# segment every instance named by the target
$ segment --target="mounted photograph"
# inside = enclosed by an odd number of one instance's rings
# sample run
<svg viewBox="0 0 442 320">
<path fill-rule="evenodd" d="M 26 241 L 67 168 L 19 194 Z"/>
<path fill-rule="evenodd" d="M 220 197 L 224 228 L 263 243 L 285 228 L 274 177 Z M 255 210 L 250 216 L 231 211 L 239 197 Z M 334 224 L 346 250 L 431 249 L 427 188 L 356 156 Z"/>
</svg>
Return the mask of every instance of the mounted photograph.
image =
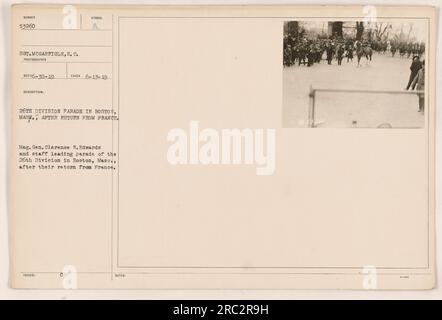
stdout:
<svg viewBox="0 0 442 320">
<path fill-rule="evenodd" d="M 425 128 L 425 99 L 427 32 L 427 21 L 423 19 L 393 19 L 388 21 L 285 21 L 283 31 L 283 94 L 282 127 L 287 128 Z"/>
</svg>

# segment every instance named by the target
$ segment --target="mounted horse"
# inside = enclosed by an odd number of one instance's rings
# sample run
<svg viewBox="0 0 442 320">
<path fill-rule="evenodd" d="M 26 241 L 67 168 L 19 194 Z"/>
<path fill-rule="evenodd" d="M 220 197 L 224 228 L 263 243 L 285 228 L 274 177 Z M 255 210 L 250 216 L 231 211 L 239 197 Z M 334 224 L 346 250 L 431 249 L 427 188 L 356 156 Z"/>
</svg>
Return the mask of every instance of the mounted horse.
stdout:
<svg viewBox="0 0 442 320">
<path fill-rule="evenodd" d="M 357 60 L 358 62 L 357 67 L 361 66 L 360 65 L 360 61 L 363 56 L 365 56 L 367 60 L 366 63 L 368 66 L 368 62 L 372 60 L 372 56 L 373 52 L 372 48 L 368 45 L 363 45 L 361 42 L 357 41 L 355 45 L 356 47 Z"/>
</svg>

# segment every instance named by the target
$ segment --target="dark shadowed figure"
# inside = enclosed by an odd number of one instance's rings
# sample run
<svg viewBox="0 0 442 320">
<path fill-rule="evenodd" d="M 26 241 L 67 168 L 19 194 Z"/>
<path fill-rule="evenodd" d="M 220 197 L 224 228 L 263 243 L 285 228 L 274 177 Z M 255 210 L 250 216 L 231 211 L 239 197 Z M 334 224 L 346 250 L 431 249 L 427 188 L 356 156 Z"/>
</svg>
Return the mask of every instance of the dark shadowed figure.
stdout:
<svg viewBox="0 0 442 320">
<path fill-rule="evenodd" d="M 414 56 L 410 68 L 410 75 L 408 83 L 406 87 L 406 90 L 409 90 L 412 84 L 412 83 L 422 66 L 422 62 L 420 60 L 419 56 Z M 415 85 L 411 88 L 414 90 L 415 89 Z"/>
<path fill-rule="evenodd" d="M 338 46 L 337 53 L 337 59 L 338 65 L 341 65 L 342 63 L 343 58 L 345 49 L 344 51 L 344 49 L 343 46 Z"/>
<path fill-rule="evenodd" d="M 423 59 L 421 68 L 420 68 L 411 84 L 411 86 L 422 92 L 418 94 L 419 100 L 419 107 L 418 111 L 423 113 L 424 110 L 425 100 L 423 91 L 425 90 L 425 59 L 424 61 Z"/>
<path fill-rule="evenodd" d="M 328 45 L 326 49 L 326 53 L 327 59 L 328 64 L 330 65 L 332 64 L 333 54 L 333 47 L 330 45 Z"/>
</svg>

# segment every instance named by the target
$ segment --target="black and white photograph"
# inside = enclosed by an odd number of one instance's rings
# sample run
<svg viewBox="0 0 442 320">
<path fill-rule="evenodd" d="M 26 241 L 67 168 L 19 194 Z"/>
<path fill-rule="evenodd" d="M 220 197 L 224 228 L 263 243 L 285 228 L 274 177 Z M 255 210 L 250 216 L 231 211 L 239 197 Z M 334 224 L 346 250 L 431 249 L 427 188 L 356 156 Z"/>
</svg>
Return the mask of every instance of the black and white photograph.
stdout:
<svg viewBox="0 0 442 320">
<path fill-rule="evenodd" d="M 393 19 L 389 21 L 368 20 L 363 21 L 284 21 L 283 38 L 283 102 L 282 123 L 285 128 L 425 128 L 425 95 L 427 32 L 426 20 L 422 19 L 407 20 L 403 19 Z"/>
</svg>

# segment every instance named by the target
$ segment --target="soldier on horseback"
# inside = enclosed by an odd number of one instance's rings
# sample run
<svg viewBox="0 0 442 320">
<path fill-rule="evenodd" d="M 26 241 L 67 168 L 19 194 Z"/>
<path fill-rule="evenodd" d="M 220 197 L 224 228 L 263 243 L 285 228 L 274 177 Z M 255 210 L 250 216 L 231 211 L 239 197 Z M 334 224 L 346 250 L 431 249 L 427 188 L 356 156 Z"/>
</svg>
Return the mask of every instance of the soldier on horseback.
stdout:
<svg viewBox="0 0 442 320">
<path fill-rule="evenodd" d="M 353 47 L 353 43 L 351 41 L 347 41 L 346 45 L 345 46 L 345 55 L 347 58 L 347 63 L 351 60 L 352 62 L 353 56 L 353 52 L 354 48 Z"/>
<path fill-rule="evenodd" d="M 372 57 L 372 50 L 370 44 L 369 45 L 368 41 L 364 41 L 364 43 L 359 42 L 361 41 L 356 41 L 355 46 L 357 55 L 358 63 L 357 67 L 361 66 L 360 65 L 360 61 L 363 55 L 364 56 L 365 56 L 367 60 L 366 62 L 371 61 Z"/>
</svg>

